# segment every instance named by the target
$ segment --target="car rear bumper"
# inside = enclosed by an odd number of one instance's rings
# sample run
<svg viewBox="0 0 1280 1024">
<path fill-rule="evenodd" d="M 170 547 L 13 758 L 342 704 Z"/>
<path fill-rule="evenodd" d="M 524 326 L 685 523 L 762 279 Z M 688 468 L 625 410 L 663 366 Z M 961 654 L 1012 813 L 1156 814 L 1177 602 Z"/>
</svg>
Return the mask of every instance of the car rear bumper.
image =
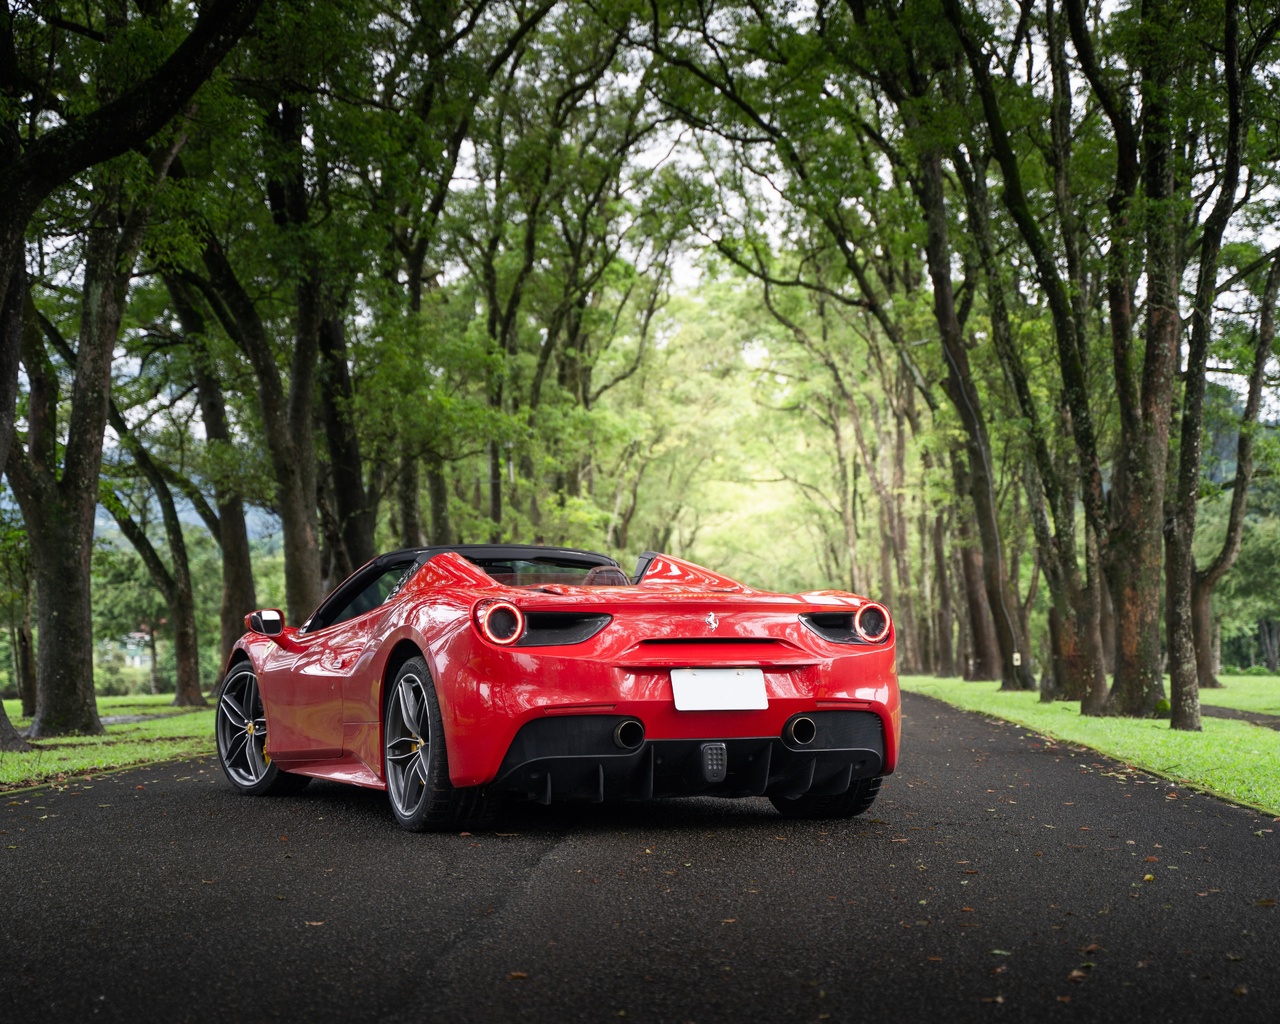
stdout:
<svg viewBox="0 0 1280 1024">
<path fill-rule="evenodd" d="M 836 795 L 845 792 L 854 781 L 881 776 L 885 768 L 885 739 L 882 718 L 873 711 L 813 711 L 791 716 L 775 736 L 648 739 L 638 718 L 626 715 L 581 715 L 550 717 L 529 721 L 517 732 L 490 787 L 494 790 L 546 803 L 565 800 L 643 799 L 679 795 L 768 796 Z"/>
</svg>

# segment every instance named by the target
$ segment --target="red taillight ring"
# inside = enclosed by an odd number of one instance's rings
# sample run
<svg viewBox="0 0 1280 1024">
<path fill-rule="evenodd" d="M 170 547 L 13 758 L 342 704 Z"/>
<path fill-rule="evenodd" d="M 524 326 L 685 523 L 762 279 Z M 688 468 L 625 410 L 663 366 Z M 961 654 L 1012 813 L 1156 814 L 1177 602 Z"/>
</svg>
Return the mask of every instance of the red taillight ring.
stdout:
<svg viewBox="0 0 1280 1024">
<path fill-rule="evenodd" d="M 509 646 L 516 643 L 524 633 L 525 623 L 523 614 L 517 606 L 505 601 L 497 601 L 480 607 L 477 611 L 477 619 L 479 630 L 486 640 L 501 646 Z M 492 618 L 500 613 L 500 623 L 503 617 L 511 616 L 513 621 L 509 624 L 513 627 L 508 634 L 505 629 L 500 629 Z"/>
<path fill-rule="evenodd" d="M 864 641 L 871 643 L 876 643 L 885 639 L 890 629 L 890 615 L 885 607 L 875 602 L 869 602 L 861 607 L 856 613 L 854 619 L 855 630 Z M 874 632 L 863 626 L 863 615 L 874 610 L 882 616 L 882 625 L 878 632 Z"/>
</svg>

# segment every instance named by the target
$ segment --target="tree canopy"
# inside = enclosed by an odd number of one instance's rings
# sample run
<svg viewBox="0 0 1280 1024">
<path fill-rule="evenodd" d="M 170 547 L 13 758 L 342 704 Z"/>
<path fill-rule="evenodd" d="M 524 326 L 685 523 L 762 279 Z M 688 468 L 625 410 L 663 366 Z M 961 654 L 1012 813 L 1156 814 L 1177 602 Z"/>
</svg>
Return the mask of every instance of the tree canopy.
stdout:
<svg viewBox="0 0 1280 1024">
<path fill-rule="evenodd" d="M 1176 728 L 1199 728 L 1198 687 L 1218 685 L 1219 653 L 1278 664 L 1280 625 L 1264 582 L 1280 569 L 1269 483 L 1275 464 L 1276 149 L 1279 15 L 1254 0 L 1185 0 L 1181 4 L 942 0 L 431 0 L 124 2 L 6 5 L 0 15 L 4 212 L 0 222 L 0 461 L 6 476 L 4 558 L 12 689 L 34 692 L 33 736 L 95 730 L 94 646 L 144 623 L 167 645 L 176 701 L 202 702 L 249 609 L 273 601 L 297 624 L 352 569 L 389 547 L 490 540 L 575 544 L 626 556 L 663 549 L 771 589 L 848 588 L 886 602 L 896 616 L 900 670 L 993 679 L 1101 714 L 1167 714 Z"/>
</svg>

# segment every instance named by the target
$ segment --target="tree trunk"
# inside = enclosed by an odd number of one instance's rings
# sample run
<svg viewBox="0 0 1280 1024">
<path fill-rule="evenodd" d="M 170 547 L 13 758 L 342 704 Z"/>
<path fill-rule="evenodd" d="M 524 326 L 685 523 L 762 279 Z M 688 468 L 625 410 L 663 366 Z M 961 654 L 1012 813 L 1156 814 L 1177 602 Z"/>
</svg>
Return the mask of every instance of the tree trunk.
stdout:
<svg viewBox="0 0 1280 1024">
<path fill-rule="evenodd" d="M 352 409 L 354 394 L 348 364 L 344 325 L 339 317 L 330 315 L 321 320 L 318 332 L 321 371 L 319 377 L 320 402 L 327 443 L 339 537 L 344 551 L 346 564 L 353 570 L 371 560 L 376 554 L 374 539 L 376 516 L 363 479 L 363 465 L 359 441 L 354 426 Z"/>
<path fill-rule="evenodd" d="M 1063 648 L 1061 615 L 1057 602 L 1050 604 L 1048 616 L 1050 656 L 1049 665 L 1042 675 L 1040 690 L 1040 701 L 1045 704 L 1065 696 L 1068 685 L 1064 664 L 1068 654 Z"/>
<path fill-rule="evenodd" d="M 1198 512 L 1207 360 L 1222 238 L 1235 204 L 1240 169 L 1241 101 L 1239 75 L 1238 14 L 1235 0 L 1225 0 L 1223 68 L 1227 86 L 1227 139 L 1223 174 L 1218 184 L 1219 195 L 1205 223 L 1200 244 L 1198 277 L 1183 394 L 1178 464 L 1172 501 L 1165 515 L 1166 567 L 1166 642 L 1169 660 L 1172 729 L 1195 731 L 1201 730 L 1199 699 L 1201 653 L 1208 648 L 1203 642 L 1199 653 L 1196 648 L 1195 561 L 1192 548 Z"/>
<path fill-rule="evenodd" d="M 974 380 L 955 307 L 951 276 L 952 253 L 948 240 L 941 153 L 934 149 L 922 155 L 920 169 L 920 201 L 925 214 L 927 230 L 926 254 L 934 295 L 934 314 L 940 334 L 947 371 L 944 387 L 964 428 L 968 453 L 970 491 L 982 549 L 984 579 L 998 644 L 1002 690 L 1028 690 L 1036 687 L 1031 673 L 1025 640 L 1019 631 L 1007 582 L 1006 565 L 996 506 L 994 470 L 981 401 Z"/>
<path fill-rule="evenodd" d="M 495 439 L 489 441 L 489 463 L 488 486 L 490 530 L 490 541 L 495 544 L 502 540 L 502 520 L 503 508 L 502 485 L 502 453 L 500 443 Z"/>
<path fill-rule="evenodd" d="M 893 613 L 897 612 L 893 579 L 892 534 L 890 523 L 890 512 L 886 503 L 882 501 L 878 511 L 878 524 L 880 536 L 880 589 L 877 599 L 886 605 Z"/>
<path fill-rule="evenodd" d="M 203 706 L 208 703 L 202 694 L 199 667 L 199 649 L 193 600 L 179 600 L 171 612 L 175 648 L 176 668 L 174 706 Z"/>
<path fill-rule="evenodd" d="M 1180 262 L 1178 241 L 1182 208 L 1175 192 L 1175 161 L 1173 67 L 1179 57 L 1172 46 L 1156 44 L 1144 46 L 1141 56 L 1143 209 L 1146 249 L 1146 312 L 1140 382 L 1134 378 L 1135 348 L 1130 331 L 1123 329 L 1131 310 L 1126 267 L 1131 242 L 1118 236 L 1128 221 L 1129 209 L 1116 209 L 1112 243 L 1118 267 L 1110 283 L 1114 355 L 1121 432 L 1114 487 L 1114 521 L 1110 531 L 1107 557 L 1117 622 L 1117 660 L 1109 707 L 1122 715 L 1150 716 L 1164 695 L 1160 621 L 1165 487 L 1169 454 L 1173 389 L 1178 372 Z M 1177 12 L 1163 4 L 1142 4 L 1143 30 L 1156 39 L 1169 39 Z"/>
<path fill-rule="evenodd" d="M 219 540 L 221 553 L 222 591 L 219 615 L 220 629 L 220 664 L 225 668 L 235 643 L 245 630 L 245 616 L 257 608 L 256 588 L 252 568 L 252 560 L 243 503 L 239 495 L 227 494 L 218 502 Z"/>
<path fill-rule="evenodd" d="M 210 280 L 196 283 L 216 293 L 217 301 L 211 303 L 225 330 L 247 357 L 257 378 L 259 406 L 276 487 L 275 509 L 282 523 L 287 621 L 300 625 L 318 605 L 324 595 L 316 513 L 316 476 L 314 442 L 313 401 L 318 329 L 314 288 L 298 288 L 297 331 L 290 363 L 289 386 L 286 391 L 265 324 L 215 237 L 206 242 L 202 258 Z"/>
<path fill-rule="evenodd" d="M 1103 574 L 1098 539 L 1092 525 L 1086 522 L 1085 527 L 1086 546 L 1085 561 L 1086 574 L 1083 586 L 1075 604 L 1078 609 L 1078 623 L 1083 635 L 1088 661 L 1081 667 L 1085 674 L 1086 690 L 1081 702 L 1081 713 L 1087 715 L 1100 715 L 1104 713 L 1108 696 L 1106 668 L 1103 651 L 1102 626 L 1102 611 L 1104 599 L 1108 591 Z"/>
<path fill-rule="evenodd" d="M 19 636 L 20 625 L 10 629 L 11 646 L 13 651 L 13 672 L 23 707 L 23 716 L 29 716 L 32 712 L 27 710 L 28 699 L 25 674 L 23 664 L 24 653 L 29 659 L 29 651 L 24 652 Z M 13 725 L 2 702 L 0 702 L 0 751 L 23 752 L 30 750 L 29 746 Z"/>
<path fill-rule="evenodd" d="M 30 621 L 30 604 L 24 610 L 25 621 L 19 624 L 15 631 L 15 660 L 19 693 L 23 717 L 34 717 L 37 691 L 36 680 L 36 657 Z"/>
<path fill-rule="evenodd" d="M 148 647 L 150 658 L 149 691 L 151 695 L 159 695 L 161 691 L 158 658 L 158 646 L 156 634 L 157 630 L 154 622 L 147 625 Z"/>
<path fill-rule="evenodd" d="M 0 751 L 17 752 L 25 752 L 31 749 L 26 741 L 13 725 L 2 705 L 0 705 Z"/>
<path fill-rule="evenodd" d="M 1190 612 L 1194 635 L 1196 667 L 1199 688 L 1221 688 L 1222 684 L 1217 678 L 1217 666 L 1214 656 L 1214 623 L 1212 613 L 1212 588 L 1205 585 L 1198 573 L 1193 585 Z"/>
<path fill-rule="evenodd" d="M 1253 363 L 1249 378 L 1248 391 L 1237 440 L 1236 472 L 1226 534 L 1219 550 L 1208 566 L 1193 573 L 1190 611 L 1200 687 L 1221 687 L 1216 675 L 1218 659 L 1215 638 L 1220 635 L 1211 618 L 1211 596 L 1216 585 L 1237 560 L 1241 546 L 1250 485 L 1254 471 L 1254 438 L 1261 406 L 1266 366 L 1272 350 L 1276 327 L 1275 318 L 1277 298 L 1280 294 L 1280 256 L 1273 260 L 1264 286 L 1258 328 L 1254 336 Z"/>
<path fill-rule="evenodd" d="M 935 627 L 938 657 L 937 674 L 946 678 L 957 675 L 953 643 L 953 616 L 951 586 L 944 540 L 946 527 L 943 513 L 934 515 L 932 536 L 934 567 L 938 596 Z"/>
<path fill-rule="evenodd" d="M 1222 661 L 1222 633 L 1220 621 L 1214 621 L 1212 631 L 1212 651 L 1210 664 L 1212 673 L 1211 682 L 1205 685 L 1212 688 L 1223 688 L 1224 684 L 1218 679 L 1218 675 L 1221 671 Z"/>
<path fill-rule="evenodd" d="M 428 490 L 431 514 L 431 543 L 437 545 L 447 545 L 453 543 L 453 531 L 450 523 L 449 510 L 449 496 L 443 460 L 440 456 L 433 453 L 427 456 Z"/>
<path fill-rule="evenodd" d="M 961 548 L 961 554 L 970 629 L 969 633 L 972 653 L 963 676 L 968 680 L 1000 680 L 1000 659 L 994 624 L 987 598 L 982 553 L 967 544 Z M 968 527 L 960 529 L 962 541 L 967 539 Z"/>
<path fill-rule="evenodd" d="M 24 510 L 30 521 L 39 521 L 43 526 L 29 536 L 35 582 L 38 632 L 37 695 L 35 712 L 29 734 L 32 739 L 74 734 L 100 734 L 104 731 L 98 717 L 93 684 L 93 628 L 89 589 L 93 502 L 77 505 L 72 494 L 65 500 L 39 500 L 40 515 Z M 37 505 L 27 495 L 27 506 Z"/>
<path fill-rule="evenodd" d="M 1280 622 L 1265 619 L 1259 621 L 1258 628 L 1265 665 L 1270 673 L 1275 674 L 1280 666 Z"/>
<path fill-rule="evenodd" d="M 1101 589 L 1101 632 L 1102 650 L 1104 670 L 1108 676 L 1113 675 L 1115 671 L 1116 655 L 1116 642 L 1115 611 L 1109 586 L 1105 585 Z"/>
<path fill-rule="evenodd" d="M 119 232 L 118 184 L 108 179 L 98 182 L 97 199 L 86 237 L 78 349 L 72 355 L 75 373 L 65 444 L 60 447 L 57 433 L 58 375 L 47 355 L 35 309 L 29 305 L 22 344 L 29 386 L 26 450 L 12 452 L 8 474 L 26 522 L 41 524 L 29 534 L 38 615 L 37 703 L 30 732 L 31 738 L 104 731 L 97 715 L 93 678 L 90 560 L 105 428 L 107 423 L 113 349 L 118 338 L 128 280 L 142 226 L 130 216 L 124 235 Z"/>
<path fill-rule="evenodd" d="M 9 267 L 8 281 L 4 288 L 3 303 L 0 307 L 0 475 L 6 466 L 14 432 L 16 403 L 24 321 L 24 306 L 27 296 L 27 284 L 21 233 L 15 239 L 0 238 L 0 275 Z"/>
<path fill-rule="evenodd" d="M 256 607 L 256 594 L 242 497 L 221 480 L 215 478 L 213 485 L 216 513 L 212 514 L 196 502 L 190 488 L 186 489 L 187 497 L 195 503 L 220 548 L 222 588 L 220 612 L 220 665 L 225 666 L 235 643 L 245 630 L 244 617 Z M 188 284 L 180 277 L 165 274 L 166 284 L 192 350 L 193 373 L 207 446 L 230 453 L 233 446 L 217 365 L 208 347 L 206 318 Z"/>
<path fill-rule="evenodd" d="M 419 461 L 417 455 L 403 448 L 400 453 L 397 483 L 397 494 L 400 524 L 400 544 L 405 547 L 418 547 L 424 543 L 421 521 L 419 496 L 420 488 Z"/>
</svg>

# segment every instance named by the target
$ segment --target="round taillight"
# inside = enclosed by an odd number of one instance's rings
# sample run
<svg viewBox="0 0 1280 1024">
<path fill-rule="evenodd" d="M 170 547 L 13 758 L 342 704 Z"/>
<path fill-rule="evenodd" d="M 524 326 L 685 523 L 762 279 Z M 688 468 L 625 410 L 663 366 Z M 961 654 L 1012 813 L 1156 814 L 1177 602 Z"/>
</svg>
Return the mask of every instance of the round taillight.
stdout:
<svg viewBox="0 0 1280 1024">
<path fill-rule="evenodd" d="M 873 602 L 863 605 L 857 612 L 854 619 L 855 630 L 864 641 L 871 643 L 881 642 L 888 634 L 890 626 L 890 617 L 888 611 L 881 605 Z"/>
<path fill-rule="evenodd" d="M 477 621 L 481 634 L 492 643 L 504 646 L 511 645 L 518 641 L 524 632 L 525 622 L 522 611 L 510 602 L 501 601 L 487 604 L 480 607 L 477 613 Z"/>
</svg>

